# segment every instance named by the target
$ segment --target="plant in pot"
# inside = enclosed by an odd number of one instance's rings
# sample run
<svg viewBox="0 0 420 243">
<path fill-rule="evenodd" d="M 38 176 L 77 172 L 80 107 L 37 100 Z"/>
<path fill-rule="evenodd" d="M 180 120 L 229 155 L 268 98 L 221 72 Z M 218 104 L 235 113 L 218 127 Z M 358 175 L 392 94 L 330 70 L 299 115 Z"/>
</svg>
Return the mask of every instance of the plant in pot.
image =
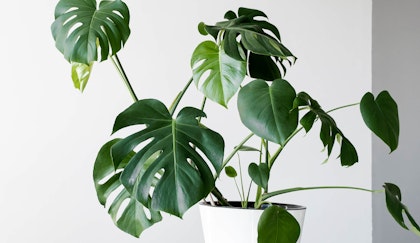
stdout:
<svg viewBox="0 0 420 243">
<path fill-rule="evenodd" d="M 333 186 L 300 187 L 277 190 L 267 190 L 273 166 L 288 143 L 299 133 L 311 131 L 315 122 L 320 124 L 319 137 L 329 157 L 335 146 L 339 146 L 339 158 L 343 167 L 353 166 L 358 160 L 356 149 L 336 124 L 329 111 L 324 111 L 315 99 L 305 92 L 297 93 L 291 84 L 283 78 L 287 69 L 296 61 L 296 57 L 282 43 L 278 29 L 268 21 L 264 13 L 256 9 L 240 8 L 237 12 L 229 11 L 224 15 L 224 20 L 213 25 L 199 24 L 199 33 L 211 37 L 196 47 L 191 59 L 192 77 L 175 97 L 174 102 L 169 106 L 156 99 L 138 99 L 117 55 L 130 36 L 129 20 L 130 15 L 128 6 L 121 0 L 103 0 L 98 3 L 94 0 L 59 0 L 55 10 L 55 19 L 51 28 L 58 49 L 72 65 L 72 77 L 75 87 L 83 91 L 89 78 L 94 62 L 111 59 L 126 85 L 135 103 L 117 115 L 112 132 L 116 133 L 128 127 L 139 125 L 134 133 L 123 138 L 114 138 L 103 145 L 97 156 L 93 172 L 94 182 L 100 204 L 107 206 L 114 223 L 122 230 L 137 237 L 147 228 L 162 220 L 162 212 L 181 217 L 187 210 L 201 201 L 205 208 L 229 208 L 238 206 L 224 197 L 215 182 L 222 172 L 233 178 L 238 176 L 237 170 L 229 164 L 233 157 L 240 151 L 252 151 L 258 154 L 259 161 L 248 164 L 248 174 L 255 193 L 254 200 L 250 201 L 249 190 L 241 192 L 240 208 L 255 208 L 258 227 L 249 231 L 255 233 L 248 242 L 295 242 L 299 240 L 303 216 L 303 207 L 271 203 L 271 197 L 296 191 L 329 188 L 373 191 L 365 188 Z M 368 128 L 381 139 L 393 152 L 398 146 L 399 126 L 397 105 L 388 92 L 384 91 L 375 97 L 368 91 L 359 102 L 361 114 Z M 207 99 L 225 107 L 232 98 L 237 96 L 237 107 L 242 123 L 251 132 L 225 157 L 223 136 L 205 126 L 205 107 Z M 383 191 L 390 214 L 402 227 L 408 229 L 406 222 L 410 222 L 412 231 L 418 233 L 420 228 L 402 202 L 400 189 L 392 183 L 385 183 Z M 179 108 L 180 101 L 193 83 L 203 95 L 203 102 L 197 107 L 190 106 Z M 251 137 L 258 138 L 259 144 L 250 144 Z M 229 239 L 225 242 L 241 242 L 246 240 Z M 223 242 L 217 239 L 206 239 L 206 242 Z M 346 108 L 355 104 L 337 107 L 333 110 Z M 301 215 L 293 213 L 297 208 Z"/>
</svg>

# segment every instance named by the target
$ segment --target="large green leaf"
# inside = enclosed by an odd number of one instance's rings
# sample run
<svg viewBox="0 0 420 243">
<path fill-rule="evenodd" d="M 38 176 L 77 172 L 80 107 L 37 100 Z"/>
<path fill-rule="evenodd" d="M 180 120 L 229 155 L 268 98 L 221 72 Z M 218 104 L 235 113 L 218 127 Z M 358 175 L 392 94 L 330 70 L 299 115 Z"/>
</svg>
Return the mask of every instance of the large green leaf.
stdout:
<svg viewBox="0 0 420 243">
<path fill-rule="evenodd" d="M 240 91 L 238 97 L 238 110 L 242 121 L 245 126 L 257 135 L 263 138 L 279 144 L 283 144 L 293 132 L 296 128 L 298 123 L 298 110 L 293 108 L 296 95 L 294 88 L 286 81 L 282 79 L 275 79 L 270 86 L 263 80 L 255 80 L 243 87 Z"/>
<path fill-rule="evenodd" d="M 399 225 L 405 229 L 408 229 L 420 236 L 420 227 L 409 212 L 408 208 L 402 202 L 402 197 L 401 192 L 398 186 L 394 184 L 390 183 L 385 183 L 384 186 L 385 190 L 386 202 L 387 207 L 389 212 Z M 403 214 L 406 215 L 411 224 L 410 228 L 406 225 Z"/>
<path fill-rule="evenodd" d="M 98 7 L 96 0 L 60 0 L 56 6 L 55 13 L 55 20 L 51 27 L 52 34 L 56 42 L 56 46 L 69 62 L 75 62 L 87 64 L 98 60 L 98 44 L 101 52 L 100 55 L 100 61 L 106 60 L 108 56 L 116 54 L 127 40 L 130 34 L 129 23 L 129 11 L 125 3 L 120 0 L 101 0 Z"/>
<path fill-rule="evenodd" d="M 223 46 L 227 54 L 232 57 L 241 60 L 240 49 L 242 46 L 249 51 L 253 53 L 268 56 L 272 56 L 280 58 L 280 60 L 294 60 L 295 58 L 291 52 L 280 42 L 280 34 L 277 28 L 272 24 L 264 20 L 255 19 L 255 17 L 267 17 L 264 13 L 258 10 L 244 8 L 240 8 L 237 15 L 231 11 L 228 11 L 225 15 L 227 21 L 220 22 L 215 25 L 216 26 L 206 25 L 204 29 L 216 39 L 221 37 L 223 41 Z M 266 67 L 271 69 L 271 66 Z M 222 33 L 221 36 L 218 34 Z"/>
<path fill-rule="evenodd" d="M 246 63 L 232 58 L 225 53 L 224 50 L 215 43 L 211 41 L 205 41 L 198 45 L 194 51 L 191 60 L 191 65 L 193 69 L 193 78 L 195 83 L 204 94 L 208 98 L 226 107 L 228 102 L 237 91 L 245 76 L 246 72 Z"/>
<path fill-rule="evenodd" d="M 263 213 L 260 218 L 258 225 L 258 243 L 296 243 L 299 238 L 300 234 L 300 226 L 296 219 L 288 212 L 283 208 L 277 205 L 273 205 L 265 209 Z"/>
<path fill-rule="evenodd" d="M 382 139 L 384 143 L 388 145 L 392 153 L 398 146 L 399 131 L 399 127 L 398 108 L 396 103 L 387 91 L 382 91 L 375 99 L 372 93 L 366 93 L 362 98 L 360 104 L 360 108 L 363 119 L 372 132 Z"/>
<path fill-rule="evenodd" d="M 317 101 L 310 97 L 310 95 L 304 92 L 300 92 L 297 96 L 295 103 L 295 108 L 302 107 L 309 108 L 309 111 L 301 118 L 300 123 L 304 128 L 306 132 L 310 131 L 315 121 L 318 119 L 321 121 L 320 138 L 323 144 L 327 149 L 328 158 L 331 154 L 337 138 L 338 136 L 341 141 L 340 155 L 341 165 L 346 166 L 350 166 L 358 162 L 358 157 L 357 152 L 355 148 L 351 142 L 346 138 L 341 130 L 337 126 L 335 121 L 328 113 L 323 110 Z"/>
<path fill-rule="evenodd" d="M 211 163 L 216 173 L 221 173 L 224 148 L 223 138 L 217 133 L 199 124 L 196 117 L 205 117 L 204 113 L 197 109 L 190 107 L 183 108 L 174 120 L 165 106 L 158 100 L 149 99 L 138 101 L 117 116 L 114 126 L 114 132 L 131 125 L 147 125 L 139 131 L 117 142 L 112 148 L 112 156 L 117 166 L 135 148 L 139 151 L 132 157 L 122 174 L 121 180 L 126 189 L 131 193 L 137 195 L 137 200 L 146 205 L 149 201 L 149 194 L 153 190 L 151 201 L 151 209 L 166 212 L 181 217 L 186 210 L 210 193 L 214 187 L 214 176 L 204 157 Z M 146 163 L 150 157 L 158 154 L 157 158 L 145 169 Z M 159 177 L 157 184 L 153 187 L 155 176 Z M 139 173 L 144 170 L 144 174 Z"/>
<path fill-rule="evenodd" d="M 98 154 L 94 165 L 93 176 L 98 199 L 103 206 L 109 205 L 109 210 L 108 212 L 116 225 L 122 230 L 132 235 L 138 237 L 146 229 L 162 219 L 162 218 L 159 212 L 150 209 L 150 196 L 148 203 L 144 205 L 137 201 L 136 197 L 135 190 L 131 193 L 126 190 L 122 185 L 120 179 L 121 171 L 134 154 L 134 152 L 129 153 L 119 166 L 115 168 L 111 155 L 111 147 L 120 140 L 119 139 L 115 139 L 103 145 Z M 116 197 L 114 198 L 110 195 L 117 193 Z M 124 204 L 127 200 L 128 204 Z"/>
</svg>

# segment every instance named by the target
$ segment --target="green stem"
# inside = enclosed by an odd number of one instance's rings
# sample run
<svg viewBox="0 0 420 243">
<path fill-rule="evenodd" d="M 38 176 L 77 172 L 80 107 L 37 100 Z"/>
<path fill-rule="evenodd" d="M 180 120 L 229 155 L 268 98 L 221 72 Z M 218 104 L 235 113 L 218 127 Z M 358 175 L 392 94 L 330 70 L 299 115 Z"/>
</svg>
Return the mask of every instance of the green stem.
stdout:
<svg viewBox="0 0 420 243">
<path fill-rule="evenodd" d="M 135 103 L 136 101 L 137 103 L 138 99 L 130 82 L 119 59 L 116 53 L 115 55 L 111 57 L 111 59 L 114 65 L 118 71 L 128 90 Z"/>
<path fill-rule="evenodd" d="M 274 196 L 299 191 L 309 190 L 326 189 L 347 189 L 363 191 L 375 193 L 376 192 L 382 192 L 385 190 L 372 190 L 363 188 L 346 186 L 319 186 L 317 187 L 299 187 L 284 189 L 275 191 L 268 193 L 263 194 L 262 199 L 263 201 Z"/>
<path fill-rule="evenodd" d="M 338 110 L 349 107 L 355 106 L 361 104 L 359 103 L 355 103 L 346 105 L 338 107 L 337 107 L 326 112 L 327 113 L 328 113 Z"/>
<path fill-rule="evenodd" d="M 241 148 L 254 134 L 255 133 L 252 133 L 250 134 L 241 141 L 227 157 L 223 162 L 221 169 L 222 167 L 223 169 L 232 158 Z"/>
<path fill-rule="evenodd" d="M 178 94 L 170 107 L 170 114 L 173 115 L 175 111 L 181 100 L 188 88 L 191 84 L 193 82 L 193 78 L 190 78 L 190 79 L 184 87 L 182 91 Z"/>
<path fill-rule="evenodd" d="M 284 148 L 293 137 L 303 129 L 303 127 L 301 127 L 297 129 L 285 140 L 284 144 L 277 149 L 268 162 L 269 171 L 271 168 L 275 161 L 278 157 Z"/>
<path fill-rule="evenodd" d="M 216 186 L 212 191 L 211 193 L 217 198 L 219 203 L 221 204 L 219 205 L 226 206 L 230 206 L 229 202 L 225 199 Z"/>
</svg>

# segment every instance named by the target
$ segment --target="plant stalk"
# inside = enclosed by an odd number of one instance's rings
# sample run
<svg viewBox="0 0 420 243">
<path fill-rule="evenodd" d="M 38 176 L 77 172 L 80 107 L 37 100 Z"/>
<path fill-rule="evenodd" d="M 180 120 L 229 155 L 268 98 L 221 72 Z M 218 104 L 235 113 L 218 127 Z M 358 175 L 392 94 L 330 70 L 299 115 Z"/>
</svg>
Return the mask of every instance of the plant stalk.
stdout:
<svg viewBox="0 0 420 243">
<path fill-rule="evenodd" d="M 349 107 L 355 106 L 361 104 L 359 103 L 352 103 L 354 104 L 350 104 L 334 108 L 326 112 L 327 113 L 328 113 L 338 110 Z"/>
<path fill-rule="evenodd" d="M 227 164 L 232 158 L 240 149 L 242 146 L 243 145 L 255 134 L 253 133 L 250 134 L 241 141 L 227 157 L 223 162 L 222 167 L 223 169 Z"/>
<path fill-rule="evenodd" d="M 182 98 L 193 81 L 193 80 L 192 76 L 190 79 L 184 87 L 182 91 L 178 93 L 178 94 L 173 102 L 170 107 L 170 114 L 173 115 Z"/>
<path fill-rule="evenodd" d="M 363 188 L 346 186 L 319 186 L 317 187 L 299 187 L 284 189 L 271 192 L 270 193 L 266 193 L 262 195 L 262 199 L 263 201 L 274 196 L 299 191 L 309 190 L 326 189 L 344 189 L 357 190 L 362 191 L 375 193 L 380 192 L 384 192 L 384 190 L 372 190 Z"/>
<path fill-rule="evenodd" d="M 116 53 L 115 55 L 111 57 L 111 59 L 114 65 L 118 71 L 128 90 L 135 103 L 136 101 L 137 103 L 138 99 L 133 88 L 132 87 L 131 83 L 130 83 L 125 71 Z"/>
</svg>

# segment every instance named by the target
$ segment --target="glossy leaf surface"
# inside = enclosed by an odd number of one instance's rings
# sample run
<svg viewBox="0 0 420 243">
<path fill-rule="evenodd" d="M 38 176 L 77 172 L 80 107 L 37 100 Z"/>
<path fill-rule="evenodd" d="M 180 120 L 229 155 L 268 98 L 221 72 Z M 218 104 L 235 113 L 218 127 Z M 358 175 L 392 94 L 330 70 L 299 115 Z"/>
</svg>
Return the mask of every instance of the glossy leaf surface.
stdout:
<svg viewBox="0 0 420 243">
<path fill-rule="evenodd" d="M 288 212 L 283 208 L 277 205 L 273 205 L 264 210 L 264 211 L 260 218 L 258 225 L 258 243 L 295 243 L 299 239 L 300 233 L 300 226 L 296 219 Z"/>
<path fill-rule="evenodd" d="M 255 80 L 243 87 L 240 91 L 238 97 L 238 109 L 241 120 L 245 126 L 257 135 L 268 140 L 279 144 L 283 144 L 296 128 L 298 123 L 298 113 L 297 109 L 293 109 L 293 106 L 296 95 L 295 91 L 291 85 L 286 81 L 281 79 L 277 79 L 272 82 L 270 87 L 264 80 Z"/>
<path fill-rule="evenodd" d="M 100 2 L 98 8 L 96 0 L 60 0 L 56 6 L 55 11 L 55 20 L 51 27 L 52 34 L 56 42 L 56 46 L 60 52 L 62 52 L 66 60 L 70 62 L 75 62 L 87 64 L 99 60 L 106 60 L 108 56 L 116 54 L 127 40 L 130 34 L 129 23 L 129 11 L 125 3 L 120 0 L 104 0 Z M 99 58 L 97 45 L 99 45 L 100 53 Z"/>
<path fill-rule="evenodd" d="M 139 151 L 131 158 L 121 176 L 122 183 L 129 192 L 137 195 L 137 200 L 145 205 L 148 201 L 150 192 L 154 188 L 151 200 L 151 209 L 166 212 L 181 217 L 185 211 L 210 193 L 214 187 L 214 179 L 213 174 L 205 158 L 210 162 L 216 173 L 221 171 L 224 147 L 224 141 L 219 134 L 199 124 L 196 118 L 206 116 L 203 112 L 197 109 L 190 107 L 183 108 L 174 120 L 165 106 L 158 100 L 148 99 L 150 100 L 141 100 L 135 103 L 118 115 L 114 125 L 114 132 L 131 125 L 147 125 L 139 131 L 121 140 L 112 147 L 112 156 L 117 166 L 135 147 Z M 145 169 L 147 160 L 158 152 L 158 157 Z M 157 174 L 159 178 L 155 187 L 152 186 Z M 144 170 L 144 174 L 139 173 Z"/>
<path fill-rule="evenodd" d="M 376 134 L 383 142 L 389 146 L 391 152 L 395 150 L 398 146 L 399 132 L 399 127 L 398 108 L 396 103 L 387 91 L 382 91 L 375 99 L 372 93 L 366 93 L 363 97 L 360 103 L 360 108 L 363 119 L 366 124 L 374 134 Z"/>
<path fill-rule="evenodd" d="M 193 78 L 195 83 L 201 92 L 209 99 L 226 107 L 228 102 L 237 91 L 239 89 L 240 85 L 244 79 L 246 72 L 246 62 L 234 59 L 226 54 L 222 48 L 221 48 L 215 43 L 211 41 L 204 41 L 194 50 L 191 60 L 191 65 L 193 69 Z"/>
<path fill-rule="evenodd" d="M 115 168 L 111 155 L 111 147 L 120 140 L 116 139 L 105 144 L 100 150 L 97 156 L 94 167 L 93 176 L 98 199 L 103 206 L 109 206 L 109 213 L 112 219 L 118 228 L 138 238 L 142 232 L 146 229 L 162 219 L 161 214 L 157 211 L 146 209 L 150 205 L 143 206 L 136 198 L 135 189 L 133 195 L 122 186 L 120 179 L 122 169 L 126 166 L 128 161 L 134 154 L 134 152 L 129 153 L 119 165 L 119 167 Z M 110 195 L 114 193 L 118 193 L 115 199 Z M 123 203 L 128 201 L 128 205 Z M 148 202 L 150 204 L 150 197 Z"/>
</svg>

